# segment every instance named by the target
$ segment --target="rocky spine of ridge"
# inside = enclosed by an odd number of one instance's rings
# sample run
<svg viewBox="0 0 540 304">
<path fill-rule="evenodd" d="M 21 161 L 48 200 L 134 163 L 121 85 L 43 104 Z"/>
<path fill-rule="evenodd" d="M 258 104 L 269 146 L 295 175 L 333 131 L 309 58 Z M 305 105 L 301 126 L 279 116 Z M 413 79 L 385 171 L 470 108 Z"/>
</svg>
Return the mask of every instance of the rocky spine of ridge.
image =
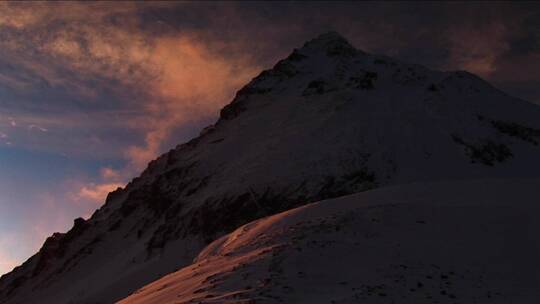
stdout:
<svg viewBox="0 0 540 304">
<path fill-rule="evenodd" d="M 114 232 L 122 223 L 122 218 L 128 217 L 137 209 L 148 209 L 150 217 L 158 217 L 166 220 L 164 224 L 157 229 L 154 236 L 147 243 L 148 253 L 165 246 L 168 238 L 184 237 L 188 234 L 201 234 L 204 243 L 209 243 L 218 236 L 254 219 L 289 209 L 309 201 L 340 196 L 354 191 L 332 190 L 333 181 L 329 180 L 316 195 L 310 197 L 296 195 L 297 189 L 290 188 L 288 193 L 273 193 L 273 189 L 268 189 L 257 198 L 257 206 L 249 206 L 250 201 L 254 200 L 253 193 L 246 192 L 235 197 L 225 197 L 213 204 L 226 206 L 226 210 L 214 210 L 208 202 L 198 210 L 191 213 L 189 223 L 181 223 L 181 227 L 185 230 L 181 236 L 175 226 L 181 221 L 178 217 L 182 204 L 174 204 L 171 197 L 181 193 L 164 193 L 160 186 L 173 178 L 185 179 L 177 185 L 186 197 L 190 197 L 208 184 L 209 176 L 198 179 L 186 179 L 190 171 L 198 163 L 192 162 L 184 167 L 165 170 L 167 166 L 174 164 L 176 155 L 191 150 L 208 134 L 225 121 L 232 119 L 243 111 L 242 102 L 254 94 L 262 94 L 266 92 L 256 88 L 257 83 L 270 78 L 274 81 L 283 81 L 295 75 L 293 63 L 305 58 L 296 49 L 289 57 L 277 63 L 272 69 L 264 71 L 251 82 L 238 91 L 233 101 L 222 109 L 217 123 L 204 129 L 199 136 L 151 161 L 140 177 L 134 179 L 124 187 L 109 193 L 103 207 L 96 211 L 89 220 L 79 219 L 75 220 L 73 228 L 66 233 L 56 233 L 47 239 L 38 253 L 11 272 L 1 277 L 0 286 L 0 303 L 7 299 L 24 284 L 43 273 L 48 273 L 46 277 L 38 286 L 47 286 L 47 281 L 65 271 L 75 259 L 92 251 L 95 244 L 99 243 L 101 236 L 97 236 L 65 260 L 61 267 L 52 273 L 46 272 L 56 261 L 66 257 L 73 239 L 80 235 L 90 225 L 102 224 L 101 218 L 104 214 L 119 218 L 109 225 L 107 232 Z M 350 56 L 360 52 L 355 49 L 344 39 L 336 33 L 332 32 L 306 43 L 304 47 L 326 45 L 329 56 L 338 56 L 342 54 Z M 361 172 L 350 179 L 366 182 L 365 190 L 376 186 L 375 178 L 371 172 Z M 146 219 L 142 228 L 135 232 L 139 240 L 145 233 L 145 225 L 150 221 Z M 154 179 L 153 175 L 163 170 L 164 174 Z M 271 202 L 281 202 L 280 206 L 271 207 Z M 261 205 L 269 207 L 261 210 L 257 210 Z M 110 209 L 115 209 L 111 214 L 107 214 Z M 120 206 L 110 206 L 116 203 Z"/>
</svg>

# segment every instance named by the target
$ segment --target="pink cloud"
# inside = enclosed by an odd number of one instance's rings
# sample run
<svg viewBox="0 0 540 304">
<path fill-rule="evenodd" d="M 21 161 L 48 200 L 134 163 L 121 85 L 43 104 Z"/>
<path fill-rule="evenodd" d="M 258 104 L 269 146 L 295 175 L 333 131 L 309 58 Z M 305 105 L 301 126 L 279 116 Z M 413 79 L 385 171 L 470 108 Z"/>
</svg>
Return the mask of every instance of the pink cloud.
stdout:
<svg viewBox="0 0 540 304">
<path fill-rule="evenodd" d="M 0 43 L 4 53 L 18 65 L 44 79 L 52 86 L 64 86 L 91 100 L 96 96 L 95 88 L 86 84 L 85 79 L 111 79 L 122 84 L 114 89 L 124 90 L 129 86 L 150 95 L 142 104 L 136 106 L 146 113 L 144 118 L 134 117 L 127 119 L 104 119 L 92 116 L 93 127 L 99 119 L 109 125 L 111 121 L 122 122 L 124 128 L 133 128 L 144 137 L 144 144 L 125 147 L 121 152 L 129 164 L 121 175 L 130 177 L 142 170 L 150 160 L 159 155 L 163 149 L 162 144 L 169 138 L 171 130 L 186 123 L 217 115 L 218 110 L 230 100 L 237 89 L 255 75 L 260 69 L 247 53 L 237 52 L 227 54 L 217 51 L 225 46 L 234 47 L 238 42 L 217 41 L 195 31 L 171 32 L 158 36 L 142 31 L 138 25 L 141 21 L 139 15 L 134 13 L 147 7 L 164 7 L 166 3 L 136 4 L 118 5 L 114 3 L 101 4 L 63 3 L 48 5 L 34 3 L 30 5 L 0 4 L 2 10 L 10 13 L 0 18 L 0 25 L 20 33 Z M 28 129 L 46 131 L 54 124 L 58 124 L 57 128 L 66 129 L 71 122 L 69 117 L 56 117 L 43 124 L 44 116 L 28 123 Z M 123 22 L 122 26 L 109 26 L 108 17 L 121 14 Z M 47 142 L 37 146 L 54 146 L 55 138 L 46 138 Z M 64 69 L 72 70 L 78 77 L 65 77 Z M 74 125 L 83 129 L 84 120 L 76 119 Z M 52 26 L 58 21 L 65 22 L 65 27 Z M 98 146 L 73 143 L 69 147 L 86 146 Z M 32 139 L 25 142 L 37 142 Z"/>
<path fill-rule="evenodd" d="M 121 173 L 118 171 L 109 167 L 104 167 L 100 169 L 100 172 L 101 176 L 104 180 L 111 181 L 117 181 L 121 179 Z"/>
<path fill-rule="evenodd" d="M 472 28 L 470 26 L 453 29 L 449 31 L 450 51 L 450 65 L 455 68 L 464 69 L 484 77 L 489 76 L 497 70 L 497 59 L 510 49 L 509 38 L 511 34 L 508 28 L 505 24 L 497 22 L 492 23 Z"/>
<path fill-rule="evenodd" d="M 146 106 L 148 112 L 151 116 L 148 121 L 148 129 L 145 135 L 145 146 L 130 146 L 125 153 L 134 171 L 139 171 L 145 167 L 148 162 L 158 156 L 161 150 L 161 145 L 167 138 L 173 128 L 202 117 L 206 117 L 216 115 L 219 109 L 231 100 L 236 90 L 250 79 L 256 75 L 260 67 L 250 64 L 251 60 L 241 54 L 237 57 L 228 58 L 211 51 L 211 47 L 205 44 L 201 37 L 186 35 L 175 37 L 168 37 L 157 39 L 151 56 L 147 63 L 159 71 L 159 77 L 148 83 L 149 91 L 153 92 L 155 98 L 149 101 Z"/>
<path fill-rule="evenodd" d="M 89 202 L 97 206 L 103 204 L 108 193 L 115 190 L 120 187 L 124 186 L 124 184 L 118 183 L 109 183 L 97 184 L 91 183 L 81 187 L 75 194 L 73 198 L 77 202 L 82 202 L 80 201 Z"/>
</svg>

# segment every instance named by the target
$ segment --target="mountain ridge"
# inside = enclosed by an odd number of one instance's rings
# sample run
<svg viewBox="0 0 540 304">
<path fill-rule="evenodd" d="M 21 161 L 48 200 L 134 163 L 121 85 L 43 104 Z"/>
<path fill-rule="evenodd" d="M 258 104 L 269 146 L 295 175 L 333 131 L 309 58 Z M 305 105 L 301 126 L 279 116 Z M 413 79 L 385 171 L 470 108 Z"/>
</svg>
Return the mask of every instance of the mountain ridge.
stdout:
<svg viewBox="0 0 540 304">
<path fill-rule="evenodd" d="M 536 145 L 540 138 L 540 107 L 508 96 L 474 75 L 464 72 L 438 72 L 416 65 L 404 64 L 385 56 L 370 55 L 356 49 L 336 32 L 315 38 L 270 69 L 263 72 L 238 91 L 232 102 L 224 107 L 216 124 L 205 128 L 198 137 L 169 151 L 150 163 L 140 176 L 134 179 L 125 187 L 109 194 L 104 205 L 87 220 L 77 219 L 72 229 L 65 234 L 56 234 L 46 241 L 40 252 L 0 280 L 0 303 L 20 303 L 37 296 L 45 303 L 106 303 L 122 297 L 139 287 L 187 264 L 210 241 L 252 220 L 311 202 L 358 192 L 381 186 L 418 181 L 490 177 L 537 176 L 540 168 L 534 160 L 539 151 Z M 94 290 L 84 289 L 88 281 L 98 285 Z M 62 289 L 66 282 L 73 284 L 67 291 Z"/>
</svg>

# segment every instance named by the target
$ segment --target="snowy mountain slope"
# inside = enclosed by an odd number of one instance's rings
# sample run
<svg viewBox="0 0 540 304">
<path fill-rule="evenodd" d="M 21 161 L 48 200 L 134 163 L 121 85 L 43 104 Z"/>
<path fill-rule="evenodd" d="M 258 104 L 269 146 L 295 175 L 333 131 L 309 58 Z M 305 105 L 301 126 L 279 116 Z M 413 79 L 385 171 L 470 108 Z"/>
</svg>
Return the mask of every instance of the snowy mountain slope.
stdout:
<svg viewBox="0 0 540 304">
<path fill-rule="evenodd" d="M 486 180 L 459 182 L 424 183 L 387 187 L 308 205 L 250 223 L 215 241 L 202 251 L 193 264 L 144 287 L 118 303 L 125 304 L 211 303 L 538 303 L 540 299 L 540 241 L 537 236 L 540 231 L 539 212 L 540 179 L 532 180 Z"/>
<path fill-rule="evenodd" d="M 189 264 L 203 247 L 223 234 L 255 219 L 323 199 L 336 197 L 382 186 L 429 180 L 454 180 L 490 177 L 538 177 L 540 173 L 540 107 L 506 95 L 475 76 L 465 72 L 439 72 L 358 51 L 336 33 L 327 33 L 307 43 L 271 69 L 263 72 L 238 92 L 234 100 L 223 109 L 218 123 L 205 129 L 200 136 L 168 152 L 149 164 L 146 170 L 123 189 L 111 193 L 103 206 L 88 220 L 76 220 L 73 229 L 64 234 L 56 234 L 47 240 L 41 250 L 20 267 L 0 279 L 0 304 L 29 303 L 39 299 L 40 303 L 108 303 L 124 297 L 135 289 Z"/>
</svg>

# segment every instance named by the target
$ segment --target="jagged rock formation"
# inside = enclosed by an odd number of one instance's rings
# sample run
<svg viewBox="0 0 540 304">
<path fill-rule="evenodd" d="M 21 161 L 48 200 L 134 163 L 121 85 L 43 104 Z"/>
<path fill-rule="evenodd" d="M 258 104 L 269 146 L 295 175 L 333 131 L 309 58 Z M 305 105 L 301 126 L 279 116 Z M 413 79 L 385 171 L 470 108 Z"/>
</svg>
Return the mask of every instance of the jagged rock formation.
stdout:
<svg viewBox="0 0 540 304">
<path fill-rule="evenodd" d="M 168 152 L 149 164 L 147 169 L 125 187 L 109 194 L 105 204 L 86 221 L 77 219 L 73 228 L 65 234 L 56 234 L 47 240 L 41 250 L 22 265 L 0 279 L 0 304 L 35 302 L 38 298 L 40 303 L 108 303 L 121 298 L 143 285 L 188 264 L 206 244 L 245 223 L 308 203 L 387 185 L 430 180 L 465 179 L 487 177 L 527 177 L 539 175 L 540 107 L 506 95 L 470 73 L 433 71 L 421 66 L 402 63 L 387 57 L 367 54 L 356 49 L 337 33 L 328 33 L 308 42 L 269 70 L 263 72 L 238 92 L 233 101 L 223 109 L 216 124 L 203 130 L 200 136 Z"/>
</svg>

